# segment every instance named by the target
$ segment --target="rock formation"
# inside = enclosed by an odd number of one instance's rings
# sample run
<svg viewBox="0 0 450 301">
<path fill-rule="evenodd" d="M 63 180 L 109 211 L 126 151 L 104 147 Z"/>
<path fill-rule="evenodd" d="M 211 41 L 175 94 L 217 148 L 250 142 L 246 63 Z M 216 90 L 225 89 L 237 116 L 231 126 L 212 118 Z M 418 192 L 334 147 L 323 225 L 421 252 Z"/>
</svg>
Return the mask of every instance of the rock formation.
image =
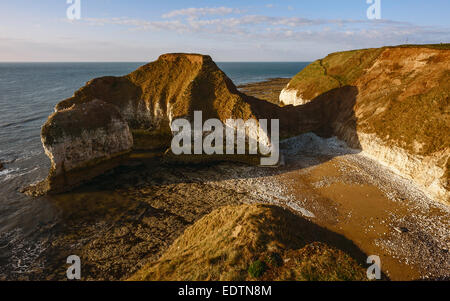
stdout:
<svg viewBox="0 0 450 301">
<path fill-rule="evenodd" d="M 436 45 L 390 47 L 343 52 L 331 54 L 325 58 L 314 62 L 293 78 L 280 96 L 280 101 L 286 104 L 301 105 L 310 103 L 325 93 L 347 86 L 353 87 L 357 90 L 355 104 L 355 129 L 350 129 L 339 121 L 333 125 L 333 132 L 352 146 L 363 150 L 365 154 L 392 168 L 403 176 L 411 179 L 423 187 L 433 198 L 449 202 L 450 197 L 449 190 L 450 139 L 448 134 L 450 130 L 449 108 L 450 78 L 450 44 Z"/>
<path fill-rule="evenodd" d="M 51 169 L 47 180 L 24 191 L 30 194 L 65 191 L 119 164 L 121 159 L 133 150 L 165 150 L 170 144 L 172 134 L 170 128 L 171 120 L 182 117 L 191 119 L 195 110 L 202 110 L 204 119 L 218 118 L 222 121 L 229 118 L 241 118 L 245 120 L 256 117 L 253 113 L 243 94 L 239 93 L 231 81 L 215 64 L 209 56 L 190 54 L 167 54 L 124 77 L 103 77 L 92 80 L 74 94 L 74 96 L 57 104 L 55 110 L 42 129 L 41 137 L 45 151 L 51 162 Z"/>
<path fill-rule="evenodd" d="M 112 162 L 129 153 L 133 145 L 133 138 L 129 126 L 115 106 L 94 98 L 92 101 L 71 106 L 66 108 L 62 108 L 50 116 L 42 128 L 42 141 L 45 152 L 51 161 L 51 168 L 49 178 L 49 184 L 55 192 L 69 189 L 79 184 L 81 179 L 87 180 L 105 171 L 113 166 Z"/>
<path fill-rule="evenodd" d="M 102 77 L 90 81 L 70 98 L 59 103 L 43 128 L 41 136 L 45 151 L 51 161 L 51 169 L 47 180 L 26 190 L 31 194 L 66 191 L 115 166 L 132 151 L 157 151 L 163 154 L 169 148 L 172 137 L 171 124 L 174 119 L 184 118 L 193 122 L 194 111 L 202 111 L 203 120 L 216 118 L 224 123 L 228 119 L 280 119 L 280 139 L 311 132 L 327 137 L 335 135 L 344 140 L 352 147 L 362 149 L 369 155 L 422 185 L 434 198 L 448 200 L 449 130 L 449 65 L 450 51 L 442 47 L 399 47 L 362 50 L 331 54 L 326 58 L 313 63 L 292 79 L 283 95 L 297 93 L 298 99 L 291 101 L 294 105 L 279 106 L 241 93 L 209 56 L 194 54 L 167 54 L 123 77 Z M 264 138 L 270 144 L 270 134 L 258 138 L 258 133 L 247 132 L 248 139 Z M 241 161 L 243 158 L 222 156 L 219 158 Z M 201 161 L 208 158 L 199 156 L 189 156 L 188 162 L 194 157 Z"/>
<path fill-rule="evenodd" d="M 92 80 L 74 94 L 74 96 L 57 104 L 54 112 L 43 127 L 41 135 L 45 151 L 51 162 L 51 170 L 46 180 L 25 190 L 28 194 L 38 194 L 68 190 L 119 164 L 124 157 L 133 150 L 146 151 L 165 151 L 170 145 L 172 134 L 170 127 L 173 120 L 179 118 L 185 118 L 192 121 L 195 111 L 202 111 L 203 120 L 217 118 L 224 123 L 228 119 L 280 119 L 281 137 L 288 137 L 311 131 L 327 132 L 331 114 L 317 111 L 325 108 L 338 109 L 332 105 L 326 96 L 309 105 L 298 109 L 292 106 L 281 108 L 276 105 L 248 96 L 238 91 L 234 84 L 217 66 L 209 56 L 194 54 L 167 54 L 161 56 L 157 61 L 150 63 L 123 77 L 103 77 Z M 247 132 L 248 139 L 258 139 L 258 133 Z M 234 156 L 219 158 L 242 161 L 242 157 Z M 341 108 L 341 112 L 351 113 L 351 105 L 346 105 L 350 111 Z M 342 91 L 332 91 L 326 95 L 342 94 Z M 190 161 L 195 156 L 190 156 L 186 160 Z M 266 142 L 270 139 L 267 133 Z M 346 95 L 352 94 L 347 90 Z M 198 157 L 202 160 L 207 158 Z"/>
</svg>

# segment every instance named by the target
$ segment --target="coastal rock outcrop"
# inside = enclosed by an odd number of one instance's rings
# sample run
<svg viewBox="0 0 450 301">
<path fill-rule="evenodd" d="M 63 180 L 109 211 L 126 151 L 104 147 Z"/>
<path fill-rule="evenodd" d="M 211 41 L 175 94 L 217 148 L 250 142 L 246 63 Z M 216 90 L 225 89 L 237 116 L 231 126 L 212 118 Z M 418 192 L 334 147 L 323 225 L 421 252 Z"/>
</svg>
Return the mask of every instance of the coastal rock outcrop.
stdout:
<svg viewBox="0 0 450 301">
<path fill-rule="evenodd" d="M 31 194 L 37 194 L 67 190 L 102 173 L 120 163 L 120 159 L 132 150 L 145 151 L 159 151 L 163 154 L 170 145 L 172 135 L 171 124 L 174 119 L 183 118 L 193 121 L 194 111 L 202 111 L 203 120 L 216 118 L 224 122 L 228 119 L 258 119 L 268 108 L 256 108 L 255 104 L 260 101 L 240 93 L 232 82 L 217 66 L 209 56 L 194 54 L 164 54 L 156 61 L 143 66 L 128 75 L 121 77 L 104 77 L 91 80 L 70 98 L 62 101 L 56 105 L 55 110 L 42 129 L 41 136 L 44 149 L 51 162 L 51 169 L 47 180 L 31 187 L 24 192 Z M 248 133 L 249 139 L 258 139 L 259 133 Z M 274 108 L 278 106 L 269 104 Z"/>
<path fill-rule="evenodd" d="M 287 106 L 282 108 L 274 104 L 241 93 L 227 76 L 217 66 L 209 56 L 197 54 L 164 54 L 156 61 L 143 66 L 128 75 L 121 77 L 104 77 L 91 80 L 71 97 L 57 104 L 54 112 L 42 128 L 41 137 L 45 151 L 51 162 L 51 169 L 47 180 L 24 190 L 31 195 L 68 190 L 121 163 L 121 159 L 133 151 L 154 151 L 168 154 L 172 137 L 171 125 L 173 120 L 181 118 L 194 122 L 194 111 L 201 111 L 203 120 L 215 118 L 219 120 L 225 125 L 228 119 L 256 120 L 269 119 L 268 129 L 271 119 L 279 119 L 281 138 L 293 136 L 312 131 L 326 134 L 330 132 L 329 124 L 337 120 L 334 111 L 339 111 L 342 118 L 348 120 L 352 114 L 352 103 L 335 101 L 336 97 L 353 95 L 354 91 L 347 91 L 348 87 L 327 93 L 320 97 L 313 103 L 301 107 Z M 259 161 L 253 156 L 231 155 L 214 159 L 214 156 L 178 156 L 178 159 L 186 162 L 210 160 L 230 160 L 254 164 Z M 247 130 L 245 138 L 262 141 L 269 145 L 271 133 Z M 351 102 L 353 98 L 346 98 Z"/>
<path fill-rule="evenodd" d="M 449 197 L 449 101 L 450 51 L 444 47 L 392 47 L 354 51 L 332 54 L 326 58 L 313 63 L 293 78 L 289 84 L 289 91 L 297 90 L 301 100 L 294 100 L 293 104 L 282 107 L 239 92 L 231 80 L 217 66 L 209 56 L 197 54 L 167 54 L 123 77 L 104 77 L 91 80 L 71 97 L 57 104 L 54 112 L 42 129 L 41 137 L 46 153 L 53 163 L 47 180 L 25 191 L 31 194 L 66 191 L 119 164 L 131 151 L 147 151 L 167 153 L 173 136 L 171 129 L 173 119 L 184 118 L 193 123 L 194 111 L 201 111 L 203 120 L 215 118 L 225 124 L 227 119 L 278 119 L 281 139 L 312 132 L 324 137 L 337 136 L 353 147 L 361 149 L 370 156 L 398 171 L 401 175 L 413 179 L 435 198 L 447 201 Z M 270 145 L 270 133 L 247 131 L 247 139 L 263 140 Z M 246 161 L 238 156 L 221 156 L 220 160 Z M 212 157 L 189 156 L 181 160 L 208 160 Z"/>
<path fill-rule="evenodd" d="M 41 140 L 46 154 L 50 159 L 51 166 L 48 178 L 44 181 L 27 189 L 29 194 L 39 194 L 46 191 L 59 192 L 68 190 L 92 178 L 117 165 L 121 158 L 125 156 L 132 150 L 133 138 L 128 125 L 116 107 L 100 100 L 95 99 L 90 102 L 75 104 L 67 108 L 63 108 L 52 114 L 42 128 Z"/>
<path fill-rule="evenodd" d="M 354 109 L 355 116 L 354 120 L 355 126 L 348 127 L 341 122 L 334 122 L 332 131 L 351 146 L 362 149 L 365 154 L 390 167 L 406 178 L 412 179 L 434 198 L 446 202 L 450 201 L 449 184 L 450 140 L 450 114 L 450 44 L 434 45 L 387 47 L 376 49 L 367 49 L 329 54 L 326 58 L 314 62 L 294 77 L 280 96 L 280 102 L 301 106 L 312 102 L 319 96 L 344 86 L 351 86 L 357 90 Z"/>
</svg>

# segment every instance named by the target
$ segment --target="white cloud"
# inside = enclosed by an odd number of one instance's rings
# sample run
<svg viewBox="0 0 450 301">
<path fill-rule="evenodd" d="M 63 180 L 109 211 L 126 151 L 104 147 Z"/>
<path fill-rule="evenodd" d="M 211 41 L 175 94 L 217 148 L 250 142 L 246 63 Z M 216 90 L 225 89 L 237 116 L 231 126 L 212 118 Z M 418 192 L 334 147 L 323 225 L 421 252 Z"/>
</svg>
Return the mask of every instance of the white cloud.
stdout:
<svg viewBox="0 0 450 301">
<path fill-rule="evenodd" d="M 131 30 L 160 31 L 170 31 L 202 35 L 209 40 L 216 39 L 245 40 L 256 44 L 263 41 L 280 42 L 302 42 L 306 40 L 320 44 L 334 43 L 338 45 L 343 45 L 355 48 L 366 47 L 374 47 L 384 45 L 405 43 L 407 39 L 411 43 L 433 43 L 450 40 L 450 33 L 448 29 L 418 26 L 414 24 L 389 20 L 366 20 L 312 19 L 297 17 L 278 17 L 262 15 L 250 15 L 228 16 L 227 15 L 241 12 L 237 9 L 222 7 L 216 8 L 191 8 L 176 10 L 164 15 L 162 21 L 151 21 L 135 19 L 121 18 L 97 19 L 93 18 L 84 20 L 87 24 L 101 26 L 107 24 L 126 26 Z"/>
<path fill-rule="evenodd" d="M 243 12 L 239 9 L 226 7 L 217 7 L 213 8 L 189 8 L 177 10 L 172 11 L 162 16 L 164 18 L 171 18 L 183 16 L 191 17 L 196 17 L 210 15 L 221 15 L 221 16 L 233 14 L 239 14 Z"/>
</svg>

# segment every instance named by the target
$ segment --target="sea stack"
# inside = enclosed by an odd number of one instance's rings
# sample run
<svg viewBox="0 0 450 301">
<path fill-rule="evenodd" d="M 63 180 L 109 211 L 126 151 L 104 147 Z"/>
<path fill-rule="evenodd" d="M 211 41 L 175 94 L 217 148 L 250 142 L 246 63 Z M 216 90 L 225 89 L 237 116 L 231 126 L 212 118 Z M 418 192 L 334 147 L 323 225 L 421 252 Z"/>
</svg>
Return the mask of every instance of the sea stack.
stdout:
<svg viewBox="0 0 450 301">
<path fill-rule="evenodd" d="M 117 162 L 131 151 L 133 144 L 133 139 L 129 126 L 115 106 L 94 98 L 91 102 L 74 104 L 69 107 L 58 110 L 50 116 L 42 128 L 41 139 L 45 152 L 51 161 L 51 167 L 47 181 L 50 189 L 55 192 L 67 190 L 76 186 L 82 182 L 98 175 L 113 166 L 112 162 Z"/>
</svg>

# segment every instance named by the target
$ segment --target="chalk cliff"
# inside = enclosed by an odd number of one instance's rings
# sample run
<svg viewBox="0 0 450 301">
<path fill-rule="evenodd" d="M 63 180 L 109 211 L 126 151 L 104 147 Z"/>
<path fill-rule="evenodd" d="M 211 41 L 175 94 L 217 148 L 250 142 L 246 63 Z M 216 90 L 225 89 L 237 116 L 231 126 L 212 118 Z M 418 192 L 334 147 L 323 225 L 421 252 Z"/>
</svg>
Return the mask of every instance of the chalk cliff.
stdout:
<svg viewBox="0 0 450 301">
<path fill-rule="evenodd" d="M 433 198 L 445 201 L 450 200 L 449 187 L 450 141 L 449 97 L 450 89 L 450 44 L 441 45 L 406 46 L 359 50 L 331 54 L 325 58 L 314 62 L 294 77 L 280 95 L 280 101 L 285 104 L 291 104 L 299 107 L 312 101 L 317 97 L 335 89 L 340 89 L 344 86 L 350 86 L 357 90 L 354 108 L 355 118 L 355 127 L 349 128 L 341 122 L 336 122 L 333 126 L 333 132 L 352 146 L 363 150 L 365 154 L 392 168 L 405 177 L 412 179 L 424 188 Z"/>
</svg>

